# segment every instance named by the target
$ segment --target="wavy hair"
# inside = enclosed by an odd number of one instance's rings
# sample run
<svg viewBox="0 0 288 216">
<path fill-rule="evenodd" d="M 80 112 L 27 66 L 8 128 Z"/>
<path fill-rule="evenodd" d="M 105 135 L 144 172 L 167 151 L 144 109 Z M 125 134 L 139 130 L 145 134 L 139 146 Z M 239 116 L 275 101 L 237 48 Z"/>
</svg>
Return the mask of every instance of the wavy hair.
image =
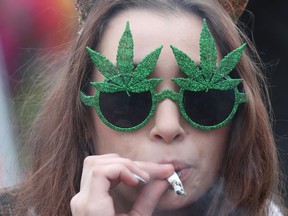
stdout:
<svg viewBox="0 0 288 216">
<path fill-rule="evenodd" d="M 267 96 L 265 89 L 265 80 L 258 66 L 259 60 L 254 47 L 242 33 L 217 1 L 207 0 L 97 0 L 86 20 L 81 33 L 74 42 L 67 61 L 58 73 L 57 81 L 46 99 L 34 124 L 29 145 L 33 145 L 32 158 L 32 169 L 27 179 L 19 188 L 15 196 L 17 212 L 22 215 L 30 209 L 40 215 L 71 215 L 70 208 L 70 200 L 79 190 L 85 152 L 94 148 L 89 140 L 92 132 L 92 124 L 89 118 L 90 112 L 81 103 L 79 95 L 80 90 L 85 90 L 94 70 L 94 66 L 85 50 L 86 46 L 96 49 L 109 20 L 121 11 L 129 9 L 142 9 L 166 15 L 187 12 L 196 14 L 206 20 L 223 56 L 241 45 L 243 41 L 248 42 L 248 49 L 244 52 L 243 56 L 236 69 L 236 75 L 243 79 L 242 90 L 246 92 L 249 101 L 241 107 L 232 123 L 230 137 L 224 157 L 219 179 L 216 185 L 211 190 L 209 202 L 205 201 L 201 203 L 206 215 L 249 215 L 258 216 L 267 215 L 269 204 L 278 190 L 278 167 L 276 150 L 267 110 L 263 102 Z"/>
</svg>

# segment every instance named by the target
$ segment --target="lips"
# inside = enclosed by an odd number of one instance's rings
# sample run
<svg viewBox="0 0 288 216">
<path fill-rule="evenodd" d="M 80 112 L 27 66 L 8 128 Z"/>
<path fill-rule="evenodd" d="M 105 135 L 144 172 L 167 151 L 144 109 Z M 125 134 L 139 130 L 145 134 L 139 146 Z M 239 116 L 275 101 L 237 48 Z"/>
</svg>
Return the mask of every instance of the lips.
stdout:
<svg viewBox="0 0 288 216">
<path fill-rule="evenodd" d="M 181 180 L 185 180 L 185 178 L 186 178 L 193 167 L 192 165 L 184 161 L 176 160 L 163 160 L 158 163 L 165 164 L 170 164 L 174 166 L 174 169 L 177 174 Z"/>
</svg>

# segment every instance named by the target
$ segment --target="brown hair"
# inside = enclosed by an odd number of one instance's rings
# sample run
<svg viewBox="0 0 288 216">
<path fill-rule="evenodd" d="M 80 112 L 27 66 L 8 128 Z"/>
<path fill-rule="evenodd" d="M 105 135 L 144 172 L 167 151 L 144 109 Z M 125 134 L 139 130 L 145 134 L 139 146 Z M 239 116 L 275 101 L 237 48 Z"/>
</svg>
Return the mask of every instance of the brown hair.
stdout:
<svg viewBox="0 0 288 216">
<path fill-rule="evenodd" d="M 223 55 L 240 46 L 244 37 L 227 14 L 221 7 L 217 1 L 196 0 L 97 0 L 91 12 L 87 19 L 82 32 L 72 49 L 69 59 L 51 92 L 45 102 L 41 111 L 36 119 L 29 143 L 33 144 L 32 167 L 31 172 L 16 194 L 16 207 L 19 215 L 23 215 L 25 210 L 33 209 L 38 215 L 71 215 L 69 203 L 71 199 L 79 190 L 83 163 L 87 149 L 92 148 L 89 138 L 91 134 L 92 126 L 88 117 L 90 113 L 85 110 L 79 98 L 79 91 L 85 89 L 94 67 L 85 49 L 86 45 L 96 49 L 107 22 L 118 12 L 127 8 L 137 8 L 151 10 L 157 13 L 177 13 L 183 11 L 195 13 L 201 17 L 206 19 L 214 37 L 218 44 Z M 254 60 L 258 58 L 250 43 L 248 48 L 244 53 L 242 58 L 237 67 L 237 76 L 243 78 L 243 89 L 248 97 L 248 102 L 242 106 L 232 124 L 230 141 L 226 150 L 218 183 L 215 187 L 212 198 L 208 205 L 207 215 L 266 215 L 270 201 L 273 197 L 273 192 L 277 194 L 278 176 L 278 168 L 276 151 L 268 115 L 264 105 L 261 86 L 266 84 Z"/>
</svg>

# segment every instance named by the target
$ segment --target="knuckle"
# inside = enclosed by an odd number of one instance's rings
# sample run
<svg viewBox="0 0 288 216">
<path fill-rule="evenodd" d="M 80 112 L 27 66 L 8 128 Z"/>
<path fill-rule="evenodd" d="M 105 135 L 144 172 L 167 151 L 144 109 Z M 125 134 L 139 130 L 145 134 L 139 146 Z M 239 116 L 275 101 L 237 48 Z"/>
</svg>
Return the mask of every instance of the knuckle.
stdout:
<svg viewBox="0 0 288 216">
<path fill-rule="evenodd" d="M 95 203 L 88 202 L 90 203 L 86 204 L 85 209 L 85 215 L 94 215 L 96 214 L 98 210 L 97 205 L 95 205 Z"/>
<path fill-rule="evenodd" d="M 132 160 L 127 158 L 123 158 L 122 161 L 122 163 L 126 168 L 131 169 L 136 166 L 137 168 L 137 166 L 133 160 L 132 162 Z"/>
<path fill-rule="evenodd" d="M 72 214 L 73 215 L 87 215 L 85 216 L 95 215 L 96 212 L 97 214 L 98 208 L 98 207 L 94 202 L 88 201 L 82 196 L 78 193 L 72 198 L 70 202 L 70 206 Z"/>
<path fill-rule="evenodd" d="M 73 197 L 72 198 L 70 201 L 70 206 L 71 210 L 74 210 L 77 204 L 77 200 L 76 196 L 78 195 L 76 195 Z"/>
<path fill-rule="evenodd" d="M 73 197 L 72 198 L 70 201 L 70 207 L 73 214 L 75 214 L 79 212 L 79 210 L 83 209 L 84 205 L 83 199 L 81 199 L 80 195 L 78 194 L 80 193 L 77 194 Z"/>
<path fill-rule="evenodd" d="M 125 158 L 122 159 L 124 164 L 132 164 L 133 163 L 131 159 Z"/>
<path fill-rule="evenodd" d="M 144 215 L 140 213 L 137 209 L 133 208 L 130 212 L 129 216 L 142 216 Z"/>
<path fill-rule="evenodd" d="M 101 175 L 103 175 L 105 173 L 105 169 L 102 167 L 93 167 L 91 173 L 92 171 L 92 176 L 93 178 L 98 177 Z"/>
<path fill-rule="evenodd" d="M 95 161 L 94 156 L 87 156 L 84 160 L 84 166 L 88 167 L 93 165 Z"/>
<path fill-rule="evenodd" d="M 123 164 L 117 164 L 116 166 L 115 164 L 115 169 L 119 171 L 127 170 L 127 167 Z"/>
<path fill-rule="evenodd" d="M 111 156 L 109 157 L 121 157 L 116 153 L 111 153 L 107 155 Z"/>
</svg>

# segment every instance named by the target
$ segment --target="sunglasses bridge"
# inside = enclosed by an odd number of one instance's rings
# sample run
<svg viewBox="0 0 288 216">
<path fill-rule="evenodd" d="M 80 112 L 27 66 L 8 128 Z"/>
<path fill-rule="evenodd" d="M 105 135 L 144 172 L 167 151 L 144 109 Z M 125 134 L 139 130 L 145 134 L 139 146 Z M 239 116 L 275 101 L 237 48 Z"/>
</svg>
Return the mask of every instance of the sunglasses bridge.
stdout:
<svg viewBox="0 0 288 216">
<path fill-rule="evenodd" d="M 176 92 L 169 89 L 166 89 L 158 93 L 155 93 L 155 102 L 159 103 L 160 102 L 167 98 L 171 99 L 172 100 L 177 103 L 179 102 L 179 93 Z"/>
</svg>

